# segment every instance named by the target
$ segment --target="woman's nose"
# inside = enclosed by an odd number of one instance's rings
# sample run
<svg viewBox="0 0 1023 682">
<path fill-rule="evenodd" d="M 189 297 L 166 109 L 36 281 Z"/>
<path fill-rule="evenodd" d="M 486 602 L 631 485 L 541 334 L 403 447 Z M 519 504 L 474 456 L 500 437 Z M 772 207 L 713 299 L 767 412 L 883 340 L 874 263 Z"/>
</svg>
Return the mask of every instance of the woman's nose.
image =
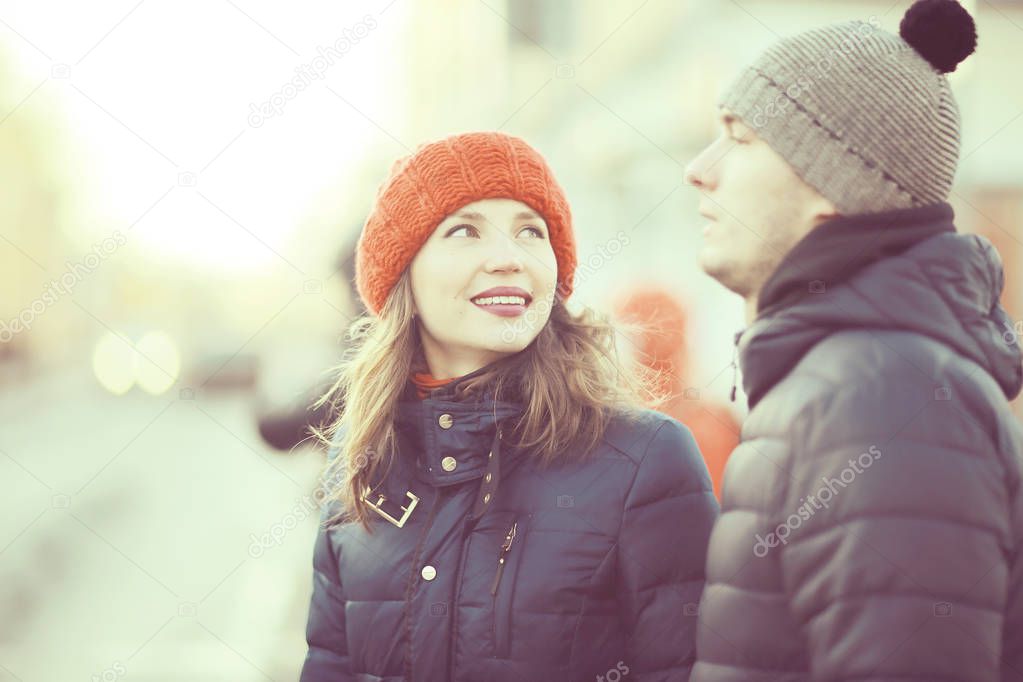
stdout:
<svg viewBox="0 0 1023 682">
<path fill-rule="evenodd" d="M 510 239 L 499 237 L 491 249 L 486 262 L 486 270 L 493 272 L 506 271 L 517 272 L 523 269 L 522 258 L 524 254 L 522 249 Z"/>
<path fill-rule="evenodd" d="M 486 266 L 487 270 L 493 272 L 517 272 L 523 270 L 523 260 L 514 254 L 506 253 L 499 256 L 495 256 L 488 259 Z"/>
</svg>

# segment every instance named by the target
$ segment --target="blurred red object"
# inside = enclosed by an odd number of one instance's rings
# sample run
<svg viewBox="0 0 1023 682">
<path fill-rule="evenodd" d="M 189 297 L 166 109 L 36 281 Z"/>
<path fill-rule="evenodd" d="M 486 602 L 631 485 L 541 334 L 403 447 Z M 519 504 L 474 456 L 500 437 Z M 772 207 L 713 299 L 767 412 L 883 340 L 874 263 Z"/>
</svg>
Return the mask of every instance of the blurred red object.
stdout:
<svg viewBox="0 0 1023 682">
<path fill-rule="evenodd" d="M 641 326 L 638 335 L 629 335 L 637 361 L 652 371 L 651 388 L 670 397 L 656 409 L 684 423 L 692 432 L 709 470 L 716 496 L 720 499 L 723 474 L 726 461 L 739 442 L 740 422 L 727 406 L 710 400 L 688 378 L 691 374 L 686 342 L 688 316 L 684 304 L 666 288 L 653 285 L 648 285 L 626 292 L 614 304 L 615 315 L 624 322 Z"/>
</svg>

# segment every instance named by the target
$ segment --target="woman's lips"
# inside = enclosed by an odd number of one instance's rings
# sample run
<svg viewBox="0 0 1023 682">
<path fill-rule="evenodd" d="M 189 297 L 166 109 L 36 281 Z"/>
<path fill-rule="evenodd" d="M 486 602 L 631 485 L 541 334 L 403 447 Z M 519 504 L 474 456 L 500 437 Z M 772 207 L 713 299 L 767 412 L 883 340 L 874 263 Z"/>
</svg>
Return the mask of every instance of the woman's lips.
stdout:
<svg viewBox="0 0 1023 682">
<path fill-rule="evenodd" d="M 515 304 L 498 304 L 482 305 L 472 302 L 474 306 L 494 315 L 502 317 L 515 317 L 523 314 L 529 305 Z"/>
</svg>

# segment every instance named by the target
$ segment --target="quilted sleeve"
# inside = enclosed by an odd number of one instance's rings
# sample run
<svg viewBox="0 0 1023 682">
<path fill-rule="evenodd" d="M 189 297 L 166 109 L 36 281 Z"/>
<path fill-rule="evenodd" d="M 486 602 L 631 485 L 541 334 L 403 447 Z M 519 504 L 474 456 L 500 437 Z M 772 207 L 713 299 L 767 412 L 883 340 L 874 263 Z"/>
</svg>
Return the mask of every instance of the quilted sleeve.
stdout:
<svg viewBox="0 0 1023 682">
<path fill-rule="evenodd" d="M 793 425 L 791 480 L 764 551 L 777 551 L 787 603 L 802 632 L 814 680 L 948 680 L 986 682 L 999 680 L 1004 608 L 1009 588 L 1009 501 L 1004 464 L 991 437 L 964 403 L 909 389 L 909 381 L 886 388 L 850 387 L 811 407 Z"/>
<path fill-rule="evenodd" d="M 675 419 L 667 419 L 658 428 L 640 462 L 626 499 L 618 542 L 617 574 L 619 602 L 628 637 L 623 665 L 628 667 L 628 679 L 634 682 L 682 682 L 687 681 L 695 658 L 695 638 L 698 606 L 704 584 L 704 566 L 710 532 L 719 510 L 707 469 L 690 431 Z"/>
<path fill-rule="evenodd" d="M 356 679 L 352 673 L 347 647 L 345 608 L 337 561 L 328 531 L 324 529 L 323 521 L 335 511 L 334 505 L 324 505 L 313 550 L 313 591 L 310 603 L 306 632 L 308 651 L 301 673 L 300 682 L 343 682 Z M 328 454 L 328 461 L 336 455 L 336 443 Z"/>
</svg>

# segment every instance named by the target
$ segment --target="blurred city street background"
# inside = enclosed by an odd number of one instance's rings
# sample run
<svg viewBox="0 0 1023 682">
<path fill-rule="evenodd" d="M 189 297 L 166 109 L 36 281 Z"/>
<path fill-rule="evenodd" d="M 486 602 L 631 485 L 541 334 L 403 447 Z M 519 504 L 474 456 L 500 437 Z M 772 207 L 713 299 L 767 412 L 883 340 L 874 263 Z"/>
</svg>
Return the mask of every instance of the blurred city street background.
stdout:
<svg viewBox="0 0 1023 682">
<path fill-rule="evenodd" d="M 391 162 L 428 140 L 461 131 L 497 129 L 523 137 L 545 154 L 572 203 L 579 253 L 575 303 L 610 313 L 635 290 L 655 290 L 676 301 L 685 323 L 676 384 L 691 404 L 743 417 L 744 397 L 731 404 L 733 334 L 743 326 L 743 303 L 699 271 L 699 195 L 681 182 L 684 165 L 717 134 L 715 99 L 738 69 L 779 37 L 832 21 L 873 18 L 895 33 L 907 1 L 681 0 L 394 0 L 276 3 L 263 0 L 51 2 L 16 1 L 0 4 L 0 682 L 92 680 L 296 680 L 302 663 L 316 519 L 312 493 L 324 453 L 312 443 L 272 433 L 273 416 L 306 404 L 342 354 L 344 328 L 359 309 L 350 284 L 350 249 Z M 988 236 L 1004 257 L 1007 279 L 1003 303 L 1021 332 L 1023 313 L 1023 1 L 964 1 L 977 20 L 980 46 L 951 78 L 963 118 L 962 160 L 952 198 L 959 230 Z"/>
</svg>

